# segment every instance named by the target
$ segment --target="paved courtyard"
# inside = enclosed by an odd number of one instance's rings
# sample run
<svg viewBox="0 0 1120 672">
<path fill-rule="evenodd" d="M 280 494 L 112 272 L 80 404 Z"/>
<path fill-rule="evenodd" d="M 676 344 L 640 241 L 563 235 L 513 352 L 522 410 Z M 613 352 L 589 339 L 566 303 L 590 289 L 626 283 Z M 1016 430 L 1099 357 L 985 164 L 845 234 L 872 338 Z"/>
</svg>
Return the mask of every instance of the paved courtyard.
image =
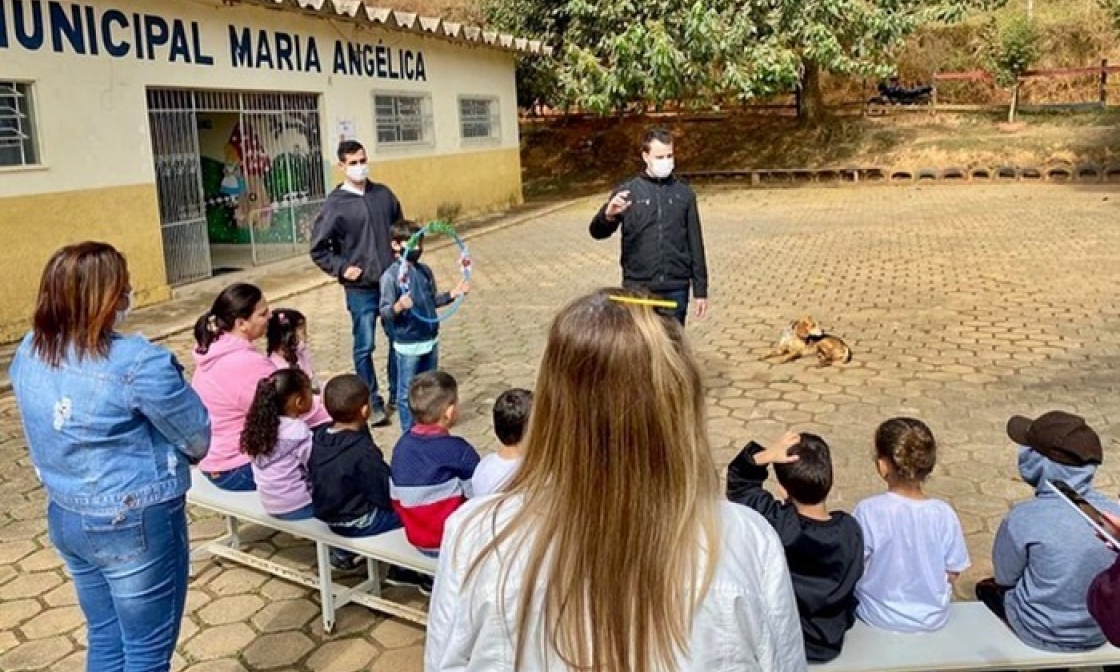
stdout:
<svg viewBox="0 0 1120 672">
<path fill-rule="evenodd" d="M 1008 415 L 1060 408 L 1083 414 L 1104 438 L 1107 456 L 1096 483 L 1113 496 L 1120 490 L 1120 398 L 1120 225 L 1120 197 L 1109 189 L 1032 186 L 838 189 L 706 192 L 701 203 L 712 282 L 712 315 L 688 327 L 707 374 L 711 434 L 721 468 L 751 438 L 768 442 L 788 428 L 818 432 L 832 445 L 837 474 L 832 506 L 849 510 L 862 498 L 884 489 L 871 464 L 871 437 L 878 422 L 898 413 L 926 419 L 940 442 L 939 461 L 927 489 L 955 505 L 965 529 L 973 564 L 958 587 L 958 598 L 970 596 L 973 583 L 990 571 L 989 553 L 994 533 L 1007 507 L 1031 493 L 1016 477 L 1014 452 L 1002 430 Z M 495 448 L 488 415 L 495 396 L 508 386 L 532 386 L 549 318 L 567 299 L 593 288 L 618 282 L 618 241 L 594 242 L 585 228 L 596 204 L 590 201 L 470 241 L 476 269 L 474 290 L 459 315 L 445 324 L 441 337 L 441 362 L 460 380 L 463 409 L 460 431 L 484 452 Z M 422 669 L 423 630 L 352 605 L 341 609 L 335 634 L 323 635 L 313 592 L 254 571 L 202 561 L 194 565 L 188 608 L 174 668 L 191 670 L 408 671 Z M 10 394 L 0 402 L 0 670 L 82 670 L 84 631 L 72 588 L 46 537 L 43 496 L 30 466 Z M 849 341 L 856 355 L 852 364 L 823 371 L 807 360 L 779 366 L 758 361 L 786 322 L 806 312 Z M 349 371 L 349 325 L 340 290 L 328 286 L 283 302 L 307 312 L 317 367 L 326 375 Z M 306 566 L 314 560 L 312 548 L 296 539 L 247 529 L 255 553 Z M 425 256 L 447 283 L 454 268 L 454 253 L 440 249 Z M 193 540 L 220 534 L 219 520 L 198 516 L 191 525 Z M 189 341 L 184 334 L 168 343 L 188 363 Z M 395 437 L 391 430 L 376 434 L 380 446 L 390 448 Z"/>
</svg>

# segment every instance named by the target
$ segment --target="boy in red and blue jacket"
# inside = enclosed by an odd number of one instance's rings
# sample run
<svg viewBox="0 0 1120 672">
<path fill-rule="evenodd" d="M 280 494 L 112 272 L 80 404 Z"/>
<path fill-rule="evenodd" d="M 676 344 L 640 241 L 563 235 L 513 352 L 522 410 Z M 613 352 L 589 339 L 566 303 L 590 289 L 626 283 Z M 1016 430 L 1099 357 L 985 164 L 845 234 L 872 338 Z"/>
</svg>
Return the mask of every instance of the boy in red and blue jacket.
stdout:
<svg viewBox="0 0 1120 672">
<path fill-rule="evenodd" d="M 408 540 L 422 553 L 431 557 L 438 557 L 446 519 L 471 496 L 470 482 L 480 458 L 476 450 L 463 438 L 450 435 L 449 430 L 456 422 L 458 415 L 458 385 L 451 375 L 441 371 L 429 371 L 415 377 L 410 387 L 407 402 L 417 423 L 395 445 L 391 462 L 391 497 L 393 506 L 403 523 Z"/>
</svg>

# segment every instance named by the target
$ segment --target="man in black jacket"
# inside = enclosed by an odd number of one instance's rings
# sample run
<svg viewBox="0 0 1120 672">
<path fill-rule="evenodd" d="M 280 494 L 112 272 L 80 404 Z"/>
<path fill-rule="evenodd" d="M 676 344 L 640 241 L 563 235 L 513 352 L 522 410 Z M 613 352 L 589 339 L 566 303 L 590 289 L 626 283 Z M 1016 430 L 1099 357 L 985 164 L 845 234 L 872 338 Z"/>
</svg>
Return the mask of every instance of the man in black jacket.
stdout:
<svg viewBox="0 0 1120 672">
<path fill-rule="evenodd" d="M 642 145 L 642 157 L 646 165 L 645 171 L 616 188 L 608 202 L 599 210 L 589 227 L 591 236 L 596 239 L 608 239 L 621 225 L 622 231 L 621 261 L 624 287 L 643 288 L 662 298 L 675 302 L 676 308 L 668 312 L 683 325 L 687 316 L 690 291 L 695 300 L 697 317 L 703 317 L 707 311 L 708 279 L 704 246 L 695 193 L 690 187 L 674 178 L 673 138 L 669 132 L 661 129 L 651 129 L 644 134 Z"/>
<path fill-rule="evenodd" d="M 327 198 L 314 223 L 310 245 L 310 257 L 322 270 L 339 281 L 346 293 L 346 305 L 352 321 L 354 371 L 370 389 L 371 424 L 384 427 L 390 423 L 391 408 L 387 409 L 379 388 L 372 357 L 375 346 L 376 319 L 379 313 L 381 273 L 394 262 L 390 232 L 392 224 L 404 218 L 399 201 L 387 186 L 370 181 L 367 155 L 362 145 L 354 141 L 343 141 L 338 148 L 339 167 L 345 172 L 345 180 Z M 393 393 L 396 389 L 395 359 L 392 352 L 392 338 L 386 326 L 386 334 L 389 346 L 387 371 L 390 407 L 394 405 Z"/>
</svg>

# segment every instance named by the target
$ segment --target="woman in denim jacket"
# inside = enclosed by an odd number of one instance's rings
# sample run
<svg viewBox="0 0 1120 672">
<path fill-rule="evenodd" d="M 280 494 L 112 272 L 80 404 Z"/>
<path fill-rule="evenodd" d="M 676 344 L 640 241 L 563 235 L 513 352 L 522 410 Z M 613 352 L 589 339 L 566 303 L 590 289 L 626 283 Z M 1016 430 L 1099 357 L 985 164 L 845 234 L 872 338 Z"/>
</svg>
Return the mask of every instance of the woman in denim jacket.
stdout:
<svg viewBox="0 0 1120 672">
<path fill-rule="evenodd" d="M 33 463 L 48 495 L 47 522 L 51 541 L 69 569 L 87 625 L 87 670 L 100 672 L 168 670 L 180 627 L 188 584 L 189 555 L 185 495 L 190 483 L 189 465 L 207 454 L 211 424 L 199 398 L 184 380 L 181 367 L 171 353 L 138 335 L 126 336 L 114 330 L 130 308 L 131 292 L 125 258 L 114 248 L 104 243 L 87 242 L 62 248 L 49 261 L 43 273 L 31 332 L 21 342 L 11 368 L 11 378 Z"/>
</svg>

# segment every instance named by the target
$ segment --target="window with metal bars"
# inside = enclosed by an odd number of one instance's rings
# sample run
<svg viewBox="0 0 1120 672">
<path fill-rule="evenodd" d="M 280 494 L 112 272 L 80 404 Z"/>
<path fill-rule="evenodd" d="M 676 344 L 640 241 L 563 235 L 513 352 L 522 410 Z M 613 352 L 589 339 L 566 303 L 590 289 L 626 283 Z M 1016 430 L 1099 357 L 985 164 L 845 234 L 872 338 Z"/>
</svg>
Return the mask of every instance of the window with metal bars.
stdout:
<svg viewBox="0 0 1120 672">
<path fill-rule="evenodd" d="M 500 135 L 500 121 L 498 100 L 491 97 L 460 97 L 459 102 L 459 107 L 461 138 L 465 140 L 477 140 L 498 139 Z"/>
<path fill-rule="evenodd" d="M 376 131 L 376 140 L 378 145 L 424 144 L 432 142 L 432 116 L 430 110 L 430 98 L 425 95 L 395 95 L 375 94 L 374 99 L 374 112 Z"/>
<path fill-rule="evenodd" d="M 37 145 L 31 83 L 8 81 L 0 81 L 0 167 L 27 166 L 40 164 Z"/>
</svg>

